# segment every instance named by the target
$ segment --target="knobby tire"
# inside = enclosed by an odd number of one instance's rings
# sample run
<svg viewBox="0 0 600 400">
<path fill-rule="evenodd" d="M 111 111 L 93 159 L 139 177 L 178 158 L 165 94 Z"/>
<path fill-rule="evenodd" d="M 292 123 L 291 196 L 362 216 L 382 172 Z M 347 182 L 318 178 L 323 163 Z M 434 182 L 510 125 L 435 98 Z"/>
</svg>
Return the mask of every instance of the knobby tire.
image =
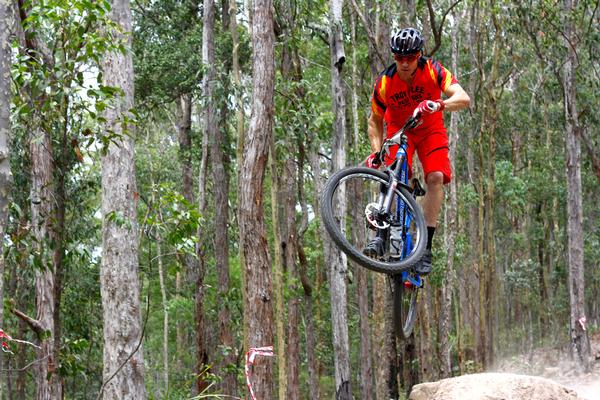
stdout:
<svg viewBox="0 0 600 400">
<path fill-rule="evenodd" d="M 332 175 L 328 180 L 322 194 L 320 207 L 321 217 L 327 231 L 338 247 L 351 259 L 360 265 L 371 270 L 388 274 L 397 274 L 408 269 L 420 260 L 426 246 L 427 231 L 424 218 L 421 209 L 408 189 L 402 186 L 395 188 L 396 196 L 400 196 L 412 214 L 420 239 L 410 255 L 403 259 L 397 260 L 378 260 L 365 256 L 362 252 L 362 248 L 357 248 L 349 242 L 340 227 L 340 222 L 335 218 L 334 209 L 335 193 L 340 183 L 352 177 L 375 180 L 384 185 L 388 184 L 388 173 L 365 167 L 350 167 L 341 170 Z M 360 207 L 366 207 L 366 204 L 361 204 Z"/>
</svg>

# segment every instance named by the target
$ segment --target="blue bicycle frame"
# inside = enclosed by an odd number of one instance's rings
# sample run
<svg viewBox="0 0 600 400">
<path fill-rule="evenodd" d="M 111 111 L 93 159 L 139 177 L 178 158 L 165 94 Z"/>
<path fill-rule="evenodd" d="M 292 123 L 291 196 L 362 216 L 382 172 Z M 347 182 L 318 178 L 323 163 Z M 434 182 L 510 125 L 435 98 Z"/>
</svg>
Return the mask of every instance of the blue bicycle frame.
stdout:
<svg viewBox="0 0 600 400">
<path fill-rule="evenodd" d="M 402 258 L 403 258 L 412 251 L 413 246 L 412 239 L 412 235 L 409 230 L 412 218 L 412 214 L 408 212 L 404 201 L 398 195 L 397 199 L 396 216 L 396 221 L 403 221 L 402 237 L 404 246 L 403 245 Z M 408 167 L 407 146 L 408 146 L 406 137 L 402 135 L 400 144 L 396 156 L 396 165 L 394 169 L 394 174 L 399 178 L 399 182 L 407 187 L 408 187 Z M 401 273 L 402 282 L 407 282 L 417 287 L 421 287 L 422 284 L 422 280 L 419 274 L 406 270 Z"/>
</svg>

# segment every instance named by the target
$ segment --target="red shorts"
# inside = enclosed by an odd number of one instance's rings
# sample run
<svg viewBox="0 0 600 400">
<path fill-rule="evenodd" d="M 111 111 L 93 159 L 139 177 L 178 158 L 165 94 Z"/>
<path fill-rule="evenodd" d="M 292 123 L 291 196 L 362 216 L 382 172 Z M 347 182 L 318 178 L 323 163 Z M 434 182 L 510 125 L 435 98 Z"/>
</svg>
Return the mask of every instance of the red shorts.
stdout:
<svg viewBox="0 0 600 400">
<path fill-rule="evenodd" d="M 451 181 L 452 174 L 450 161 L 448 155 L 448 138 L 445 131 L 438 131 L 424 135 L 420 134 L 416 135 L 407 134 L 408 140 L 408 146 L 407 150 L 409 171 L 409 178 L 412 174 L 412 158 L 416 149 L 420 161 L 424 171 L 425 179 L 431 172 L 442 172 L 444 185 Z M 395 159 L 398 147 L 395 146 L 390 149 L 390 155 L 385 157 L 386 165 L 391 165 Z"/>
</svg>

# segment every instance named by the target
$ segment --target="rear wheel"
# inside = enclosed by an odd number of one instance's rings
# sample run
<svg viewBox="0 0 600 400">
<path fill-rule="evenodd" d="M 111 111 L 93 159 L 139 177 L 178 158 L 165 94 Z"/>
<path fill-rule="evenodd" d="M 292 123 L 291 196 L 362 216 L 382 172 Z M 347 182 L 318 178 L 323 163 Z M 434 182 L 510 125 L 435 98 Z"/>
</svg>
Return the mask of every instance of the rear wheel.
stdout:
<svg viewBox="0 0 600 400">
<path fill-rule="evenodd" d="M 405 282 L 400 275 L 391 277 L 392 281 L 393 301 L 393 319 L 395 335 L 398 340 L 409 338 L 412 333 L 416 319 L 418 292 L 419 288 L 409 282 Z"/>
<path fill-rule="evenodd" d="M 404 209 L 403 220 L 408 222 L 407 228 L 403 230 L 404 239 L 409 238 L 411 243 L 410 251 L 401 257 L 393 252 L 390 254 L 389 240 L 385 240 L 384 253 L 373 257 L 363 254 L 363 249 L 369 240 L 368 236 L 374 237 L 375 231 L 367 228 L 368 224 L 367 219 L 372 214 L 381 192 L 387 192 L 389 181 L 387 173 L 364 167 L 351 167 L 339 171 L 329 178 L 322 195 L 320 209 L 322 220 L 333 241 L 348 257 L 362 266 L 375 271 L 390 274 L 397 274 L 412 267 L 421 257 L 426 245 L 427 233 L 424 218 L 420 207 L 416 202 L 409 190 L 402 186 L 398 186 L 394 191 L 395 197 L 393 203 Z M 358 219 L 355 212 L 353 218 L 342 207 L 343 203 L 360 210 L 362 214 Z M 390 228 L 383 221 L 379 226 L 386 230 Z M 342 203 L 341 199 L 348 199 Z M 396 199 L 401 200 L 396 204 Z"/>
</svg>

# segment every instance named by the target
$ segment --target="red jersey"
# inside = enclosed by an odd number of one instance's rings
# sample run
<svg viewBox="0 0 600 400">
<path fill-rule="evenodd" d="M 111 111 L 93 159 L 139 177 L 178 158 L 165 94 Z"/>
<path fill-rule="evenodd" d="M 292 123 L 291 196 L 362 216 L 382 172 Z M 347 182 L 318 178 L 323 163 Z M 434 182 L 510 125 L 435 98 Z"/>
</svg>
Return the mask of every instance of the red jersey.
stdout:
<svg viewBox="0 0 600 400">
<path fill-rule="evenodd" d="M 422 57 L 419 61 L 411 85 L 400 79 L 397 73 L 397 67 L 395 63 L 391 65 L 381 73 L 376 81 L 372 98 L 372 112 L 379 116 L 383 117 L 388 126 L 387 133 L 389 138 L 400 129 L 422 100 L 436 100 L 440 98 L 442 92 L 446 90 L 449 86 L 458 82 L 448 70 L 435 60 Z M 445 131 L 442 113 L 438 112 L 427 116 L 421 125 L 410 132 L 416 135 L 428 132 Z"/>
</svg>

